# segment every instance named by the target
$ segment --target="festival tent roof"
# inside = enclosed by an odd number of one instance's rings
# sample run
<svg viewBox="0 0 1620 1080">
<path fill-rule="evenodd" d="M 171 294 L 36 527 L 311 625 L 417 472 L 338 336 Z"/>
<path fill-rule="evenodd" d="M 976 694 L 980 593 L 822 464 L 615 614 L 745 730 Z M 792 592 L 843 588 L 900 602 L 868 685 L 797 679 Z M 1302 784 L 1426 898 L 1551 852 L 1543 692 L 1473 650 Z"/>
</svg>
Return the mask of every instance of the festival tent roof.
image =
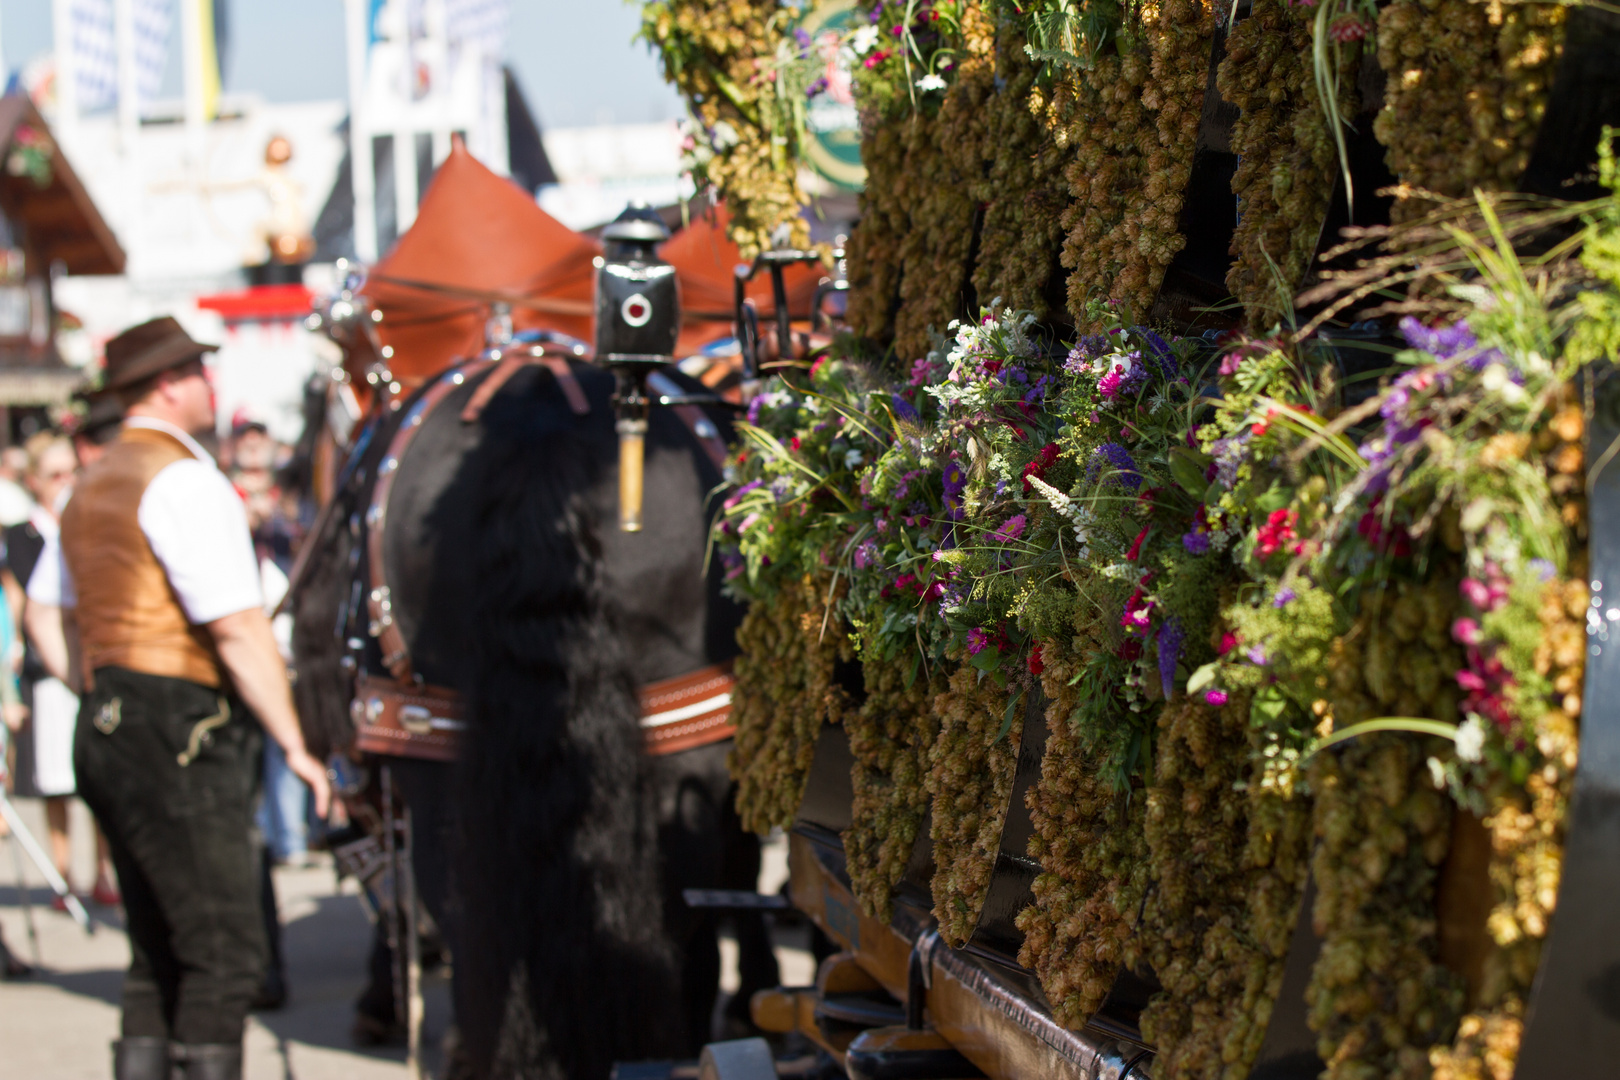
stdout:
<svg viewBox="0 0 1620 1080">
<path fill-rule="evenodd" d="M 734 269 L 743 262 L 739 248 L 725 235 L 729 217 L 723 205 L 698 216 L 662 246 L 660 255 L 676 267 L 682 295 L 683 325 L 677 348 L 678 355 L 691 355 L 704 345 L 733 334 Z M 807 318 L 816 287 L 824 275 L 822 267 L 802 264 L 790 266 L 785 274 L 790 312 L 798 318 Z M 747 295 L 755 301 L 762 323 L 775 316 L 769 272 L 762 271 L 749 285 Z"/>
<path fill-rule="evenodd" d="M 546 213 L 522 189 L 478 163 L 457 138 L 422 199 L 415 223 L 370 273 L 365 292 L 385 315 L 379 329 L 384 343 L 395 349 L 390 365 L 397 378 L 415 380 L 439 371 L 459 356 L 470 355 L 482 346 L 490 293 L 508 296 L 513 299 L 513 322 L 517 329 L 548 329 L 590 340 L 594 259 L 601 251 L 599 243 L 573 232 Z"/>
</svg>

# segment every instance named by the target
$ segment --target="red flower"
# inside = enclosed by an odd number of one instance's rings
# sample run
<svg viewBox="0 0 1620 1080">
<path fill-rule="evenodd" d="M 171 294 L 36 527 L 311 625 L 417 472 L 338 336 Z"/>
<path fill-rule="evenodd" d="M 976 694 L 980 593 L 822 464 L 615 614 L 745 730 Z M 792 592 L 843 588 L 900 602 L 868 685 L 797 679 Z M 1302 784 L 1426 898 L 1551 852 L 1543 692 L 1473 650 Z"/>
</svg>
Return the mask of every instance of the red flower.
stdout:
<svg viewBox="0 0 1620 1080">
<path fill-rule="evenodd" d="M 799 437 L 795 435 L 791 437 L 789 441 L 790 449 L 794 451 L 798 451 L 801 445 Z"/>
<path fill-rule="evenodd" d="M 1127 561 L 1135 561 L 1139 558 L 1142 545 L 1152 527 L 1151 523 L 1143 528 L 1126 554 L 1125 557 Z"/>
<path fill-rule="evenodd" d="M 1048 443 L 1039 450 L 1035 458 L 1024 466 L 1022 473 L 1023 490 L 1027 495 L 1032 489 L 1030 477 L 1044 480 L 1046 471 L 1056 462 L 1059 452 L 1057 445 L 1053 443 Z"/>
<path fill-rule="evenodd" d="M 1334 21 L 1329 29 L 1329 35 L 1336 43 L 1348 43 L 1363 40 L 1368 32 L 1368 25 L 1356 15 L 1344 15 Z"/>
<path fill-rule="evenodd" d="M 1227 631 L 1222 633 L 1218 649 L 1218 654 L 1224 656 L 1233 651 L 1241 642 L 1239 637 L 1231 631 Z"/>
<path fill-rule="evenodd" d="M 1293 527 L 1298 517 L 1297 512 L 1290 509 L 1277 509 L 1269 515 L 1266 524 L 1257 530 L 1257 552 L 1262 559 L 1268 558 L 1297 537 Z"/>
<path fill-rule="evenodd" d="M 1031 649 L 1027 662 L 1030 674 L 1037 676 L 1041 675 L 1044 670 L 1043 652 L 1041 644 L 1037 643 Z"/>
</svg>

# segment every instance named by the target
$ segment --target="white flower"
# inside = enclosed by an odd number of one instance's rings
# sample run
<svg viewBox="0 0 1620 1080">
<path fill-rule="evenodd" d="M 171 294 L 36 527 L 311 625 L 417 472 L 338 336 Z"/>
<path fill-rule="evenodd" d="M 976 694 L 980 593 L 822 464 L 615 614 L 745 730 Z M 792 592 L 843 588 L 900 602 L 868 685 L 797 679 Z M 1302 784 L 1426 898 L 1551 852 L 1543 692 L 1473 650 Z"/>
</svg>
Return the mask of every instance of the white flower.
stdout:
<svg viewBox="0 0 1620 1080">
<path fill-rule="evenodd" d="M 717 150 L 723 150 L 736 145 L 740 142 L 740 137 L 735 128 L 726 121 L 722 120 L 714 124 L 712 143 Z"/>
<path fill-rule="evenodd" d="M 880 36 L 880 28 L 875 25 L 868 25 L 857 28 L 851 40 L 851 46 L 857 55 L 864 55 L 876 45 Z"/>
<path fill-rule="evenodd" d="M 917 88 L 925 92 L 930 91 L 943 90 L 947 87 L 943 78 L 936 74 L 931 73 L 916 81 Z"/>
<path fill-rule="evenodd" d="M 1482 759 L 1486 733 L 1483 723 L 1478 715 L 1470 714 L 1464 722 L 1458 726 L 1455 737 L 1457 755 L 1462 761 L 1474 762 Z"/>
<path fill-rule="evenodd" d="M 852 470 L 861 465 L 863 461 L 863 456 L 861 451 L 857 448 L 852 448 L 845 453 L 844 462 L 846 468 Z"/>
</svg>

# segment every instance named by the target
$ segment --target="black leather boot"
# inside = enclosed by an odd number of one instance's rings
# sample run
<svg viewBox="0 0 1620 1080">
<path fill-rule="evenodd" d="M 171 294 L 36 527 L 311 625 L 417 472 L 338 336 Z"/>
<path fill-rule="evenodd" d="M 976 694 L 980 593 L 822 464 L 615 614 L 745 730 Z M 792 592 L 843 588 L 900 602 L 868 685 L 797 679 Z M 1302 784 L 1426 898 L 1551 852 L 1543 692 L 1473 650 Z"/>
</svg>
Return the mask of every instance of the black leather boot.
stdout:
<svg viewBox="0 0 1620 1080">
<path fill-rule="evenodd" d="M 173 1045 L 174 1080 L 242 1080 L 243 1050 L 241 1043 L 231 1044 L 177 1044 Z"/>
<path fill-rule="evenodd" d="M 127 1037 L 113 1042 L 113 1080 L 170 1080 L 171 1053 L 169 1040 L 161 1037 Z"/>
</svg>

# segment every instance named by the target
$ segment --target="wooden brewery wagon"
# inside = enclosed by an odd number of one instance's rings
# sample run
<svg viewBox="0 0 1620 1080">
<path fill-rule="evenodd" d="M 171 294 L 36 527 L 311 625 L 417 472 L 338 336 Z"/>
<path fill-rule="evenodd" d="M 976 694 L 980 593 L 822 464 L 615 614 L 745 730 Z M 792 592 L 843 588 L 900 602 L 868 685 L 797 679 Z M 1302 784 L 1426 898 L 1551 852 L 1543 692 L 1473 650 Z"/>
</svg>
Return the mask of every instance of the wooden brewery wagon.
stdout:
<svg viewBox="0 0 1620 1080">
<path fill-rule="evenodd" d="M 1032 972 L 1017 961 L 1023 936 L 1014 920 L 1028 905 L 1039 866 L 1028 854 L 1033 828 L 1024 797 L 1039 780 L 1047 731 L 1042 700 L 1032 693 L 1013 732 L 1019 750 L 984 908 L 965 946 L 953 949 L 940 937 L 932 894 L 933 855 L 926 824 L 894 894 L 892 918 L 873 917 L 857 899 L 842 836 L 855 821 L 850 738 L 838 724 L 822 728 L 789 839 L 792 905 L 811 919 L 838 951 L 821 962 L 814 987 L 783 988 L 754 997 L 754 1021 L 767 1031 L 801 1033 L 853 1077 L 1050 1076 L 1144 1080 L 1154 1075 L 1154 1048 L 1141 1032 L 1140 1016 L 1156 989 L 1152 971 L 1124 972 L 1097 1013 L 1079 1028 L 1058 1023 Z M 1609 623 L 1620 618 L 1606 596 L 1620 567 L 1620 478 L 1600 468 L 1589 493 L 1591 595 L 1580 760 L 1575 777 L 1556 918 L 1529 998 L 1514 1076 L 1608 1076 L 1620 1055 L 1620 834 L 1620 725 L 1605 696 L 1616 661 L 1608 653 Z M 1228 183 L 1234 164 L 1224 132 L 1231 124 L 1211 86 L 1183 215 L 1187 246 L 1171 267 L 1151 315 L 1156 324 L 1200 329 L 1216 321 L 1203 308 L 1220 297 L 1236 213 Z M 1572 17 L 1566 50 L 1524 186 L 1549 196 L 1568 195 L 1573 162 L 1620 106 L 1613 75 L 1620 37 L 1609 17 L 1583 11 Z M 1288 1080 L 1319 1076 L 1318 1035 L 1309 1027 L 1305 991 L 1320 952 L 1307 887 L 1283 966 L 1282 987 L 1264 1025 L 1263 1045 L 1248 1075 L 1255 1080 Z M 1469 887 L 1442 895 L 1432 913 L 1441 933 L 1467 938 L 1485 914 L 1466 900 L 1490 893 L 1479 851 L 1457 841 L 1440 874 Z M 1593 463 L 1620 434 L 1620 397 L 1611 381 L 1596 379 L 1584 389 L 1591 404 L 1585 439 Z M 1369 123 L 1380 102 L 1368 92 L 1349 150 L 1359 193 L 1389 182 Z M 1341 192 L 1324 220 L 1317 255 L 1332 245 L 1345 224 L 1380 224 L 1388 205 L 1358 194 L 1354 217 Z M 774 1065 L 740 1047 L 716 1046 L 707 1053 L 704 1068 L 717 1077 L 769 1076 Z M 1375 353 L 1355 345 L 1384 331 L 1366 327 L 1338 334 L 1338 360 L 1347 373 L 1378 366 Z"/>
</svg>

